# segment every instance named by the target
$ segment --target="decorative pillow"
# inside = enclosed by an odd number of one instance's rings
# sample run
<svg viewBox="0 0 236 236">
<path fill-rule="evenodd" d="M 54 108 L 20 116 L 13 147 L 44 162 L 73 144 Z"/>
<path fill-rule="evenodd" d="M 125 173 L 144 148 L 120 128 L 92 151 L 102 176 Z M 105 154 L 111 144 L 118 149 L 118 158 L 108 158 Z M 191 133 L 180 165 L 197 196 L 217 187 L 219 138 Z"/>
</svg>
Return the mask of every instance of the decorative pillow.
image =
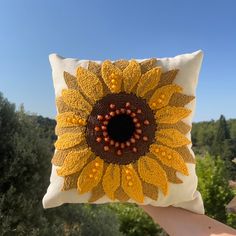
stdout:
<svg viewBox="0 0 236 236">
<path fill-rule="evenodd" d="M 50 55 L 50 59 L 56 96 L 56 104 L 58 113 L 56 131 L 58 138 L 55 144 L 56 149 L 52 161 L 52 170 L 49 187 L 43 201 L 44 208 L 56 207 L 64 203 L 101 203 L 118 201 L 123 202 L 134 202 L 140 204 L 149 204 L 157 206 L 167 206 L 172 205 L 184 208 L 202 214 L 204 210 L 201 195 L 196 191 L 197 179 L 195 172 L 195 159 L 191 147 L 191 138 L 190 133 L 193 114 L 195 107 L 195 91 L 203 55 L 201 51 L 190 54 L 186 54 L 171 58 L 156 58 L 140 60 L 93 61 L 87 60 L 65 59 L 55 54 Z"/>
</svg>

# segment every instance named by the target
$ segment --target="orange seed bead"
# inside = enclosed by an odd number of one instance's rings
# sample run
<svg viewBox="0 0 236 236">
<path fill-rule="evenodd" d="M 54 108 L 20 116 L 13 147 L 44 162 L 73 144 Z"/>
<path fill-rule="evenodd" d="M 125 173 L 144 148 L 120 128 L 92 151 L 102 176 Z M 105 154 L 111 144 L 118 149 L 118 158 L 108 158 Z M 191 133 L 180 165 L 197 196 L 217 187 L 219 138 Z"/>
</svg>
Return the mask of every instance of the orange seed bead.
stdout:
<svg viewBox="0 0 236 236">
<path fill-rule="evenodd" d="M 101 130 L 100 129 L 100 127 L 99 126 L 95 126 L 94 130 L 97 131 Z"/>
<path fill-rule="evenodd" d="M 147 136 L 143 136 L 143 140 L 146 141 L 148 141 L 148 137 Z"/>
<path fill-rule="evenodd" d="M 120 149 L 118 150 L 117 151 L 117 155 L 120 155 L 118 156 L 122 155 L 122 151 Z"/>
<path fill-rule="evenodd" d="M 102 138 L 101 137 L 97 137 L 96 140 L 97 142 L 101 142 Z"/>
</svg>

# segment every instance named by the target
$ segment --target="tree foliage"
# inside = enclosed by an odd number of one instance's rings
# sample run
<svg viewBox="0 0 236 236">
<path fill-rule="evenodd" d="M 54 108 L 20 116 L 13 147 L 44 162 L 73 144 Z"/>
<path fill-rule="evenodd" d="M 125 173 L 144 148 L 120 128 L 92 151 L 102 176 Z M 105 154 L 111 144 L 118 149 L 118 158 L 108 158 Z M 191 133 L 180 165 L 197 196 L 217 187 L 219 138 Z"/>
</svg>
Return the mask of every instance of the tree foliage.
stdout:
<svg viewBox="0 0 236 236">
<path fill-rule="evenodd" d="M 0 208 L 0 235 L 33 235 L 64 235 L 68 236 L 73 235 L 88 236 L 118 236 L 122 235 L 135 236 L 143 235 L 148 236 L 163 235 L 167 234 L 161 229 L 137 206 L 130 204 L 114 204 L 98 205 L 76 204 L 77 205 L 66 204 L 58 208 L 43 210 L 41 201 L 49 182 L 50 171 L 51 167 L 50 162 L 54 150 L 53 145 L 56 138 L 54 133 L 55 121 L 51 119 L 40 116 L 26 114 L 22 106 L 17 112 L 14 104 L 12 104 L 0 94 Z M 235 176 L 235 167 L 231 161 L 236 155 L 236 120 L 232 120 L 226 121 L 222 116 L 219 121 L 213 121 L 197 123 L 193 125 L 192 135 L 194 151 L 199 154 L 197 169 L 199 177 L 199 189 L 202 193 L 204 200 L 207 214 L 221 221 L 236 227 L 236 219 L 231 215 L 226 214 L 224 206 L 234 196 L 228 186 L 228 176 L 224 174 L 229 172 L 229 177 Z M 221 150 L 214 149 L 217 145 L 221 145 Z M 220 153 L 222 157 L 217 157 Z M 211 156 L 207 154 L 211 152 Z"/>
<path fill-rule="evenodd" d="M 143 210 L 137 206 L 136 205 L 127 203 L 128 204 L 111 204 L 110 207 L 112 209 L 116 212 L 119 218 L 120 222 L 120 231 L 124 233 L 124 235 L 133 236 L 141 236 L 145 235 L 150 236 L 155 236 L 157 235 L 162 236 L 166 236 L 167 234 L 153 222 L 151 218 L 146 214 L 145 214 Z"/>
<path fill-rule="evenodd" d="M 197 166 L 198 184 L 198 188 L 202 195 L 204 201 L 205 209 L 207 215 L 227 224 L 228 216 L 226 212 L 225 207 L 234 196 L 233 191 L 229 188 L 228 181 L 228 172 L 225 165 L 223 160 L 220 157 L 214 158 L 208 154 L 204 157 L 197 157 Z"/>
<path fill-rule="evenodd" d="M 219 120 L 206 122 L 201 122 L 193 124 L 192 133 L 193 149 L 195 153 L 203 157 L 208 153 L 212 154 L 212 158 L 217 158 L 215 157 L 220 156 L 222 160 L 224 160 L 226 167 L 229 172 L 229 177 L 232 179 L 236 179 L 236 165 L 231 162 L 236 156 L 236 120 L 230 119 L 232 120 L 227 121 L 223 115 L 221 115 Z"/>
<path fill-rule="evenodd" d="M 15 111 L 15 106 L 10 103 L 0 94 L 0 173 L 0 235 L 57 235 L 113 235 L 120 235 L 118 218 L 110 208 L 102 208 L 102 206 L 93 207 L 85 205 L 79 205 L 63 206 L 59 208 L 43 210 L 41 201 L 44 194 L 49 183 L 50 167 L 50 161 L 53 149 L 53 142 L 55 138 L 53 132 L 55 121 L 35 116 L 30 116 L 24 113 L 23 108 L 18 112 Z"/>
</svg>

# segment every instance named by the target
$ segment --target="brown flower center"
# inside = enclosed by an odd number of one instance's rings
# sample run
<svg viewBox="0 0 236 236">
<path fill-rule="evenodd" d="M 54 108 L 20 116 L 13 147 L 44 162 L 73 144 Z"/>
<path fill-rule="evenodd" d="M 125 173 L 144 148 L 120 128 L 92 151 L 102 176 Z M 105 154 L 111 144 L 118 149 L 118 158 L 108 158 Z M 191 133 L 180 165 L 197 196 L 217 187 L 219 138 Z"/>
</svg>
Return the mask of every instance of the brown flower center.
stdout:
<svg viewBox="0 0 236 236">
<path fill-rule="evenodd" d="M 145 155 L 149 148 L 150 144 L 154 141 L 156 126 L 154 114 L 144 99 L 140 98 L 133 94 L 120 93 L 118 94 L 109 94 L 100 100 L 96 102 L 90 115 L 88 118 L 86 129 L 86 141 L 94 153 L 109 163 L 120 164 L 127 164 L 136 161 L 140 156 Z"/>
</svg>

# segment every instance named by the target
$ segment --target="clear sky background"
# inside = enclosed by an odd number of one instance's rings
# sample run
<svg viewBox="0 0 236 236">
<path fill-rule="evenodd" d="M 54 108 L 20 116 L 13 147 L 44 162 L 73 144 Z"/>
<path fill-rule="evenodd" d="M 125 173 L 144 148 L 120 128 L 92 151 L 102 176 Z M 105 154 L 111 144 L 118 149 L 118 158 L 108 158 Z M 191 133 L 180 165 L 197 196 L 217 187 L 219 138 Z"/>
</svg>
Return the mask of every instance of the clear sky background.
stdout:
<svg viewBox="0 0 236 236">
<path fill-rule="evenodd" d="M 197 108 L 195 121 L 218 119 L 221 113 L 228 118 L 236 118 L 236 0 L 200 0 L 196 1 L 182 0 L 121 0 L 117 1 L 111 0 L 66 0 L 42 0 L 38 1 L 26 0 L 0 0 L 0 91 L 11 101 L 18 105 L 24 103 L 25 110 L 49 117 L 55 117 L 54 92 L 51 77 L 51 71 L 47 55 L 54 52 L 66 57 L 73 57 L 83 59 L 94 59 L 101 60 L 106 59 L 162 57 L 169 57 L 202 49 L 205 55 L 197 91 Z"/>
</svg>

